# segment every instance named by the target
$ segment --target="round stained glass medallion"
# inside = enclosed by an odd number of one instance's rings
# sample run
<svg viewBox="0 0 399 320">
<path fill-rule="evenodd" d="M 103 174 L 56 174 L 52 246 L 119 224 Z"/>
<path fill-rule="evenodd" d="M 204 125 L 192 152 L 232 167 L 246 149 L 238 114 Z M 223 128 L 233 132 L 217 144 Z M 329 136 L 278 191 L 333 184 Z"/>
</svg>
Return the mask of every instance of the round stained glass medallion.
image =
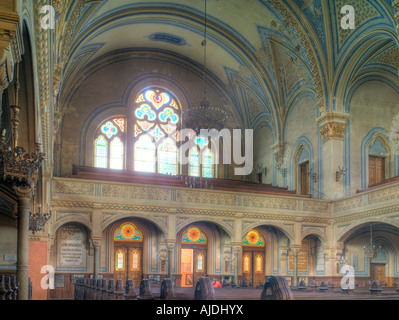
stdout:
<svg viewBox="0 0 399 320">
<path fill-rule="evenodd" d="M 254 245 L 258 242 L 259 238 L 259 235 L 254 231 L 250 231 L 247 235 L 247 239 L 249 244 Z"/>
<path fill-rule="evenodd" d="M 192 227 L 187 230 L 188 239 L 192 242 L 196 242 L 200 239 L 201 231 L 196 227 Z"/>
<path fill-rule="evenodd" d="M 123 237 L 128 240 L 132 239 L 135 235 L 136 231 L 134 227 L 133 226 L 128 224 L 122 227 L 121 232 Z"/>
</svg>

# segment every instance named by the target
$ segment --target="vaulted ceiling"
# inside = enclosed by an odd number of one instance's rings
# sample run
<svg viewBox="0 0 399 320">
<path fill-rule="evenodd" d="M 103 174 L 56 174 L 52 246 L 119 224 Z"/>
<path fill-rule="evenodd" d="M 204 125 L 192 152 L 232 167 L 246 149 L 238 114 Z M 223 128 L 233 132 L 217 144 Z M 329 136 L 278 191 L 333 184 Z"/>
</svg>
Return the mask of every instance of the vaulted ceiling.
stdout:
<svg viewBox="0 0 399 320">
<path fill-rule="evenodd" d="M 235 114 L 239 115 L 242 126 L 255 129 L 267 126 L 272 130 L 275 142 L 284 140 L 284 131 L 288 114 L 298 101 L 306 96 L 312 99 L 320 114 L 328 111 L 349 112 L 347 104 L 356 87 L 367 81 L 374 80 L 383 81 L 399 91 L 398 71 L 399 63 L 398 35 L 396 29 L 395 12 L 391 0 L 358 0 L 353 2 L 357 27 L 353 30 L 344 30 L 341 26 L 341 9 L 348 1 L 342 0 L 207 0 L 208 12 L 208 56 L 207 71 L 213 81 L 224 88 L 229 94 Z M 56 87 L 61 115 L 66 111 L 61 108 L 81 75 L 105 57 L 129 51 L 161 52 L 190 65 L 200 67 L 203 62 L 204 4 L 204 0 L 154 1 L 111 0 L 96 1 L 61 0 L 57 2 L 58 17 L 55 44 Z"/>
</svg>

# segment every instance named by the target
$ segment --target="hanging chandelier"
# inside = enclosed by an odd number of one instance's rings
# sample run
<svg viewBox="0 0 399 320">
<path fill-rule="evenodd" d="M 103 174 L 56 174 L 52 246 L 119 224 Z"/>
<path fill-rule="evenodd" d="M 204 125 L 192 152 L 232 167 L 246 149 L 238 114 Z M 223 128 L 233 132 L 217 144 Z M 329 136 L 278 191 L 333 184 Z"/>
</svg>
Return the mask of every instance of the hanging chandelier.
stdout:
<svg viewBox="0 0 399 320">
<path fill-rule="evenodd" d="M 36 212 L 36 207 L 35 203 L 37 197 L 35 193 L 33 196 L 33 212 L 29 212 L 29 218 L 30 216 L 29 223 L 29 230 L 33 232 L 32 233 L 33 235 L 38 232 L 40 231 L 44 231 L 44 229 L 46 222 L 50 220 L 52 214 L 52 210 L 51 207 L 48 213 L 42 213 L 41 211 L 42 207 L 40 203 L 38 206 L 38 210 Z"/>
<path fill-rule="evenodd" d="M 211 106 L 207 98 L 207 81 L 206 77 L 207 47 L 207 0 L 204 0 L 205 4 L 204 39 L 201 44 L 204 49 L 204 53 L 203 76 L 202 75 L 203 83 L 203 92 L 202 99 L 198 105 L 193 107 L 188 110 L 186 117 L 184 117 L 184 124 L 187 129 L 191 129 L 195 131 L 199 135 L 201 129 L 205 129 L 209 130 L 214 129 L 221 131 L 225 126 L 228 118 L 228 114 L 223 106 Z"/>
<path fill-rule="evenodd" d="M 372 226 L 372 224 L 370 224 L 370 242 L 368 246 L 364 246 L 364 252 L 366 256 L 368 259 L 372 259 L 376 257 L 379 252 L 381 251 L 381 247 L 379 246 L 373 245 Z"/>
</svg>

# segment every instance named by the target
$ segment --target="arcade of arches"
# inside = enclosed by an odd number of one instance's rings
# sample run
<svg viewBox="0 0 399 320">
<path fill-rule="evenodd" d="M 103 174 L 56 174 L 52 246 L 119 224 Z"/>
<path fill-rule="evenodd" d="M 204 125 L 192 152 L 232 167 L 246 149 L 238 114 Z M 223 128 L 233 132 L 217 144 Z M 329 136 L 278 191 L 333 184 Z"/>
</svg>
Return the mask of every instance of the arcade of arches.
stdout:
<svg viewBox="0 0 399 320">
<path fill-rule="evenodd" d="M 285 277 L 292 286 L 313 281 L 331 281 L 339 288 L 342 277 L 341 268 L 346 264 L 353 267 L 356 284 L 362 288 L 375 279 L 391 287 L 399 284 L 399 80 L 398 1 L 356 0 L 356 30 L 342 30 L 338 24 L 341 1 L 251 0 L 251 7 L 243 0 L 208 1 L 208 64 L 203 63 L 204 1 L 168 1 L 2 0 L 0 4 L 0 129 L 1 135 L 0 184 L 0 274 L 16 274 L 20 283 L 20 300 L 28 299 L 30 278 L 33 299 L 68 299 L 73 297 L 74 282 L 79 278 L 132 279 L 137 287 L 144 277 L 156 288 L 164 278 L 172 278 L 176 287 L 193 287 L 201 276 L 207 276 L 216 281 L 257 285 L 273 274 Z M 213 149 L 210 138 L 190 133 L 191 143 L 185 154 L 187 161 L 182 161 L 180 134 L 185 128 L 188 112 L 202 100 L 204 79 L 210 105 L 223 107 L 228 112 L 227 129 L 253 130 L 253 172 L 244 176 L 236 175 L 239 165 L 236 154 L 224 152 L 234 139 L 221 138 L 219 150 Z M 41 289 L 42 266 L 53 266 L 55 274 L 55 289 Z M 41 7 L 53 5 L 55 16 L 55 28 L 46 28 Z M 34 229 L 34 215 L 50 212 L 51 216 L 42 229 Z"/>
</svg>

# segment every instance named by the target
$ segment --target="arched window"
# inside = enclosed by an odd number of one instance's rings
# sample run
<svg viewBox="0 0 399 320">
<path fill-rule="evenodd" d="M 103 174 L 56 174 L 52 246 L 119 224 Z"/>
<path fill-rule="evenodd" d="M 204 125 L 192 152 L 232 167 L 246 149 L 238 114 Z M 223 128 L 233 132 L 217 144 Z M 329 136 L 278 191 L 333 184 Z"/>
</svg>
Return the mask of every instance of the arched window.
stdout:
<svg viewBox="0 0 399 320">
<path fill-rule="evenodd" d="M 137 142 L 136 142 L 134 151 L 135 153 L 135 158 L 134 165 L 136 171 L 145 172 L 155 172 L 156 166 L 156 152 L 155 145 L 152 141 L 151 137 L 145 134 L 141 136 Z"/>
<path fill-rule="evenodd" d="M 209 148 L 208 148 L 204 150 L 202 156 L 202 176 L 206 178 L 213 178 L 213 154 Z"/>
<path fill-rule="evenodd" d="M 179 101 L 173 94 L 162 88 L 156 87 L 151 87 L 141 91 L 137 96 L 132 111 L 133 118 L 128 124 L 124 117 L 107 118 L 97 129 L 94 138 L 94 166 L 97 168 L 122 169 L 133 167 L 133 171 L 173 175 L 183 174 L 179 165 L 179 151 L 180 143 L 178 139 L 179 130 L 181 130 L 181 121 L 182 111 Z M 216 155 L 211 152 L 210 142 L 207 137 L 195 137 L 195 145 L 189 152 L 188 175 L 195 177 L 214 178 L 216 169 L 215 164 Z M 126 155 L 133 154 L 133 159 L 125 159 Z M 126 136 L 130 131 L 133 136 Z M 128 125 L 133 127 L 128 129 Z"/>
<path fill-rule="evenodd" d="M 131 270 L 134 271 L 139 271 L 140 269 L 140 254 L 137 250 L 133 250 L 131 253 L 131 259 L 130 257 L 131 265 Z"/>
<path fill-rule="evenodd" d="M 250 271 L 250 258 L 249 254 L 244 254 L 243 257 L 243 272 L 245 273 L 249 273 Z"/>
<path fill-rule="evenodd" d="M 98 168 L 104 168 L 117 169 L 119 170 L 124 169 L 125 131 L 125 118 L 114 118 L 103 122 L 97 129 L 94 144 L 94 166 Z"/>
<path fill-rule="evenodd" d="M 195 147 L 194 147 L 190 149 L 189 156 L 189 176 L 198 177 L 200 176 L 200 158 L 199 160 L 200 154 L 197 148 Z"/>
<path fill-rule="evenodd" d="M 158 150 L 158 172 L 163 174 L 178 175 L 178 149 L 174 140 L 170 138 L 168 138 L 163 141 L 163 143 L 159 145 Z"/>
<path fill-rule="evenodd" d="M 255 272 L 257 273 L 261 273 L 262 271 L 263 262 L 263 258 L 262 255 L 258 254 L 257 256 L 256 254 L 255 261 Z"/>
<path fill-rule="evenodd" d="M 124 271 L 125 269 L 125 252 L 121 249 L 117 251 L 115 255 L 115 270 L 118 271 Z"/>
<path fill-rule="evenodd" d="M 197 146 L 191 148 L 189 152 L 189 176 L 195 177 L 214 178 L 214 155 L 209 147 L 210 143 L 208 138 L 198 136 L 195 141 Z"/>
<path fill-rule="evenodd" d="M 149 88 L 141 91 L 136 100 L 134 114 L 135 118 L 134 161 L 134 170 L 142 172 L 157 172 L 163 174 L 177 175 L 179 173 L 178 158 L 178 148 L 176 140 L 181 113 L 181 109 L 176 98 L 170 93 L 160 88 Z"/>
<path fill-rule="evenodd" d="M 204 255 L 202 253 L 198 253 L 196 257 L 196 270 L 197 272 L 201 272 L 204 271 Z"/>
</svg>

